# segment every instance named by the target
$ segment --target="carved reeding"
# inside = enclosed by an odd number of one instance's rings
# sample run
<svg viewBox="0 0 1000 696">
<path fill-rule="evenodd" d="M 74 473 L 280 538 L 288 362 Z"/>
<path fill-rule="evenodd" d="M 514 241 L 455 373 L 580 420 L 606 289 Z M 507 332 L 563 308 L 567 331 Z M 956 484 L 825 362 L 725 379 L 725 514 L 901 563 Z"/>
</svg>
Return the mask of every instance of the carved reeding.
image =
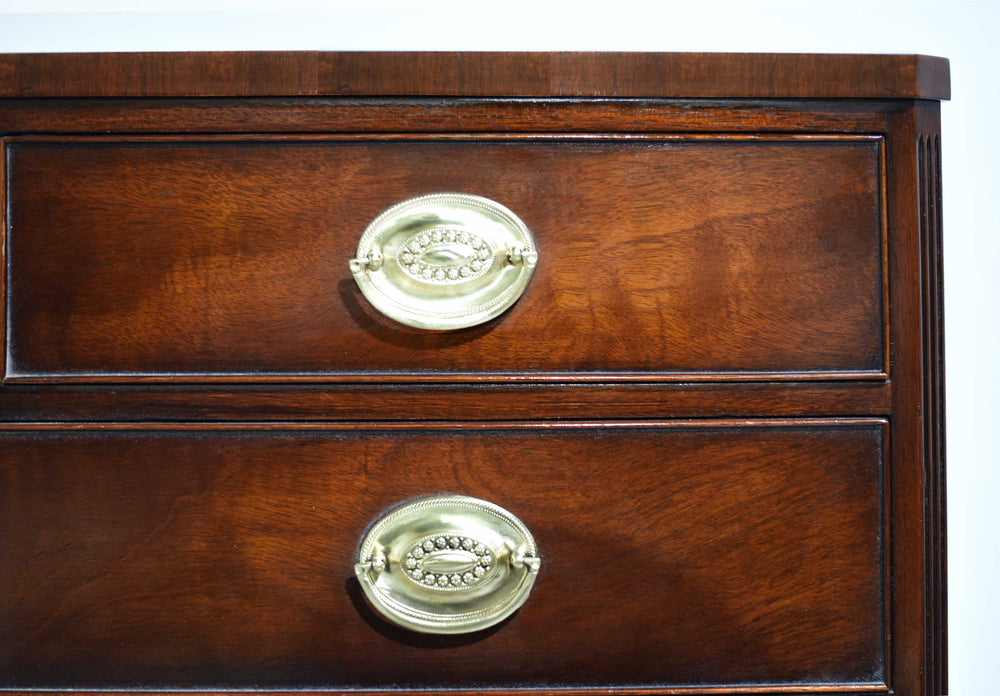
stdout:
<svg viewBox="0 0 1000 696">
<path fill-rule="evenodd" d="M 925 538 L 926 542 L 925 568 L 927 605 L 925 614 L 927 642 L 926 651 L 928 693 L 936 695 L 947 693 L 947 639 L 946 562 L 944 400 L 942 212 L 940 136 L 936 133 L 918 135 L 917 147 L 919 212 L 922 276 L 921 291 L 923 308 L 922 323 L 922 367 L 924 386 L 922 393 L 923 429 L 923 458 L 926 492 Z"/>
</svg>

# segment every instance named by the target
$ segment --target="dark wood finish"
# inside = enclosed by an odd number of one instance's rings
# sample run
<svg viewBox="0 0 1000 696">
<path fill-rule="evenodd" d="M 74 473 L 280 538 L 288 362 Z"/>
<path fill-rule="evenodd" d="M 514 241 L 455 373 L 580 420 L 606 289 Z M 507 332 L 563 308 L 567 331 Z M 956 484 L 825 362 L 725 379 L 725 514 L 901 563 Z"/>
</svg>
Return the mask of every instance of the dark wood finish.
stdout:
<svg viewBox="0 0 1000 696">
<path fill-rule="evenodd" d="M 946 694 L 946 631 L 942 621 L 945 602 L 945 561 L 941 526 L 935 522 L 944 518 L 944 461 L 941 439 L 943 432 L 943 393 L 933 385 L 941 383 L 943 364 L 941 351 L 942 319 L 940 300 L 940 243 L 939 202 L 934 193 L 940 184 L 935 167 L 926 165 L 926 143 L 940 137 L 940 115 L 937 103 L 918 103 L 891 118 L 887 140 L 888 210 L 893 233 L 889 244 L 890 303 L 892 307 L 891 344 L 910 348 L 894 351 L 891 431 L 893 466 L 892 562 L 895 586 L 893 671 L 895 688 L 903 693 Z"/>
<path fill-rule="evenodd" d="M 923 404 L 927 425 L 924 431 L 924 466 L 931 495 L 926 531 L 928 549 L 925 574 L 930 601 L 930 610 L 926 629 L 928 637 L 927 660 L 932 667 L 930 678 L 935 688 L 943 693 L 947 686 L 946 653 L 947 610 L 946 593 L 946 529 L 944 517 L 945 482 L 944 469 L 944 366 L 943 343 L 944 325 L 943 308 L 941 162 L 940 138 L 937 126 L 938 115 L 936 106 L 921 108 L 921 134 L 918 139 L 917 159 L 919 168 L 918 185 L 920 198 L 921 242 L 923 249 L 923 300 L 924 312 L 923 329 L 925 350 L 923 364 L 925 386 Z"/>
<path fill-rule="evenodd" d="M 642 99 L 562 100 L 381 98 L 220 99 L 79 99 L 5 99 L 0 114 L 0 131 L 6 134 L 97 133 L 282 133 L 359 133 L 369 134 L 429 133 L 450 134 L 479 133 L 673 133 L 742 131 L 756 133 L 836 133 L 849 134 L 886 132 L 887 115 L 906 110 L 908 101 L 812 101 L 662 100 Z"/>
<path fill-rule="evenodd" d="M 744 686 L 706 687 L 668 687 L 652 689 L 646 688 L 625 688 L 601 689 L 602 693 L 608 693 L 617 696 L 647 696 L 652 693 L 668 696 L 687 696 L 693 694 L 733 694 L 741 696 L 748 693 L 761 694 L 805 694 L 812 696 L 819 694 L 844 694 L 850 696 L 885 692 L 885 688 L 879 685 L 860 684 L 848 686 L 846 692 L 843 686 L 822 685 L 818 686 L 801 685 L 763 686 L 749 690 Z M 594 693 L 594 688 L 557 688 L 532 689 L 529 693 L 523 688 L 489 690 L 490 696 L 520 696 L 526 693 L 542 696 L 588 696 Z M 309 694 L 319 696 L 349 696 L 388 693 L 384 690 L 366 690 L 352 689 L 347 691 L 309 690 Z M 447 689 L 448 696 L 481 696 L 485 691 L 481 689 Z M 395 696 L 423 696 L 427 690 L 394 689 L 390 691 Z M 193 692 L 178 692 L 197 694 L 201 696 L 219 696 L 242 693 L 205 690 Z M 265 692 L 271 696 L 292 696 L 302 691 L 269 689 Z M 73 690 L 74 696 L 93 696 L 109 692 Z M 13 690 L 4 692 L 16 696 L 29 696 L 38 692 Z M 130 694 L 155 694 L 163 692 L 136 690 L 128 690 Z"/>
<path fill-rule="evenodd" d="M 95 388 L 91 386 L 8 385 L 0 390 L 0 419 L 15 422 L 48 421 L 205 421 L 452 420 L 502 420 L 588 418 L 600 419 L 783 416 L 790 414 L 820 416 L 887 415 L 891 413 L 891 387 L 885 381 L 811 382 L 784 382 L 649 384 L 493 384 L 486 388 L 476 385 L 283 385 L 236 385 L 223 388 L 209 386 L 146 384 Z"/>
<path fill-rule="evenodd" d="M 72 53 L 42 54 L 0 54 L 0 97 L 70 97 L 89 96 L 124 97 L 203 96 L 316 95 L 318 55 L 316 51 L 291 51 L 287 52 L 221 52 L 205 53 L 173 52 L 76 54 Z"/>
<path fill-rule="evenodd" d="M 852 685 L 790 685 L 749 687 L 743 686 L 699 687 L 660 687 L 653 689 L 642 687 L 635 688 L 621 687 L 600 689 L 602 693 L 614 694 L 614 696 L 648 696 L 652 694 L 667 696 L 688 696 L 694 694 L 728 695 L 763 694 L 806 694 L 810 696 L 832 694 L 852 696 L 886 692 L 884 686 L 871 684 L 856 684 Z M 490 696 L 522 696 L 526 693 L 541 696 L 590 696 L 596 691 L 592 688 L 569 688 L 563 687 L 530 689 L 518 688 L 489 689 Z M 348 696 L 391 693 L 395 696 L 424 696 L 428 691 L 394 688 L 390 691 L 358 689 L 342 690 L 308 690 L 309 695 L 324 696 Z M 203 696 L 229 696 L 246 692 L 229 692 L 214 690 L 198 690 L 186 692 L 173 692 Z M 446 690 L 449 696 L 482 696 L 484 689 L 450 689 Z M 292 690 L 269 689 L 257 693 L 266 693 L 270 696 L 296 696 L 304 692 Z M 74 696 L 94 696 L 110 693 L 105 691 L 73 690 Z M 38 691 L 9 690 L 4 692 L 13 696 L 31 696 Z M 164 693 L 150 690 L 130 689 L 127 693 L 149 695 Z"/>
<path fill-rule="evenodd" d="M 877 377 L 885 373 L 879 139 L 723 138 L 408 141 L 332 140 L 129 140 L 12 141 L 7 144 L 9 242 L 7 380 L 134 380 L 137 375 L 168 379 L 255 379 L 258 373 L 310 379 L 477 379 L 591 373 L 592 379 L 659 379 L 696 373 L 811 373 L 812 380 L 847 372 Z M 361 295 L 346 266 L 366 225 L 389 205 L 417 194 L 455 190 L 477 192 L 514 210 L 536 235 L 542 259 L 525 295 L 504 317 L 478 328 L 437 334 L 407 329 L 383 318 Z"/>
<path fill-rule="evenodd" d="M 332 690 L 358 686 L 401 693 L 418 684 L 460 689 L 455 693 L 642 694 L 894 693 L 903 696 L 939 696 L 947 691 L 941 258 L 940 98 L 948 97 L 947 61 L 919 56 L 780 56 L 609 54 L 299 54 L 161 54 L 0 56 L 0 136 L 15 155 L 0 197 L 6 274 L 15 285 L 8 311 L 14 380 L 0 384 L 0 676 L 14 691 L 37 685 L 138 692 L 165 688 Z M 608 339 L 600 347 L 574 325 L 571 349 L 593 363 L 645 359 L 649 372 L 534 374 L 530 380 L 428 372 L 372 383 L 351 373 L 274 373 L 265 365 L 241 384 L 231 375 L 244 353 L 196 312 L 198 290 L 249 268 L 313 296 L 318 291 L 281 264 L 212 252 L 224 239 L 182 230 L 136 211 L 174 199 L 180 220 L 242 234 L 261 221 L 294 220 L 298 238 L 282 225 L 227 248 L 271 252 L 280 246 L 306 270 L 310 244 L 357 238 L 317 222 L 332 203 L 307 168 L 329 151 L 391 152 L 400 147 L 458 153 L 477 147 L 504 153 L 507 166 L 522 152 L 589 152 L 597 170 L 615 174 L 625 152 L 756 152 L 779 173 L 710 157 L 727 189 L 714 205 L 767 210 L 767 215 L 689 216 L 719 222 L 718 244 L 764 239 L 759 223 L 780 221 L 790 256 L 771 246 L 754 260 L 799 259 L 788 268 L 810 267 L 821 291 L 832 286 L 879 309 L 861 311 L 833 297 L 792 298 L 815 290 L 791 273 L 782 289 L 757 284 L 748 298 L 774 332 L 747 350 L 765 355 L 794 329 L 772 321 L 779 306 L 813 307 L 822 345 L 844 348 L 837 371 L 800 371 L 818 358 L 800 336 L 798 366 L 774 372 L 671 372 L 665 347 L 700 356 L 667 322 L 650 322 L 633 355 Z M 356 539 L 378 510 L 411 494 L 446 490 L 494 497 L 551 540 L 544 573 L 524 610 L 490 633 L 465 639 L 420 638 L 379 624 L 348 582 Z M 163 337 L 158 360 L 212 361 L 230 376 L 222 383 L 170 372 L 120 377 L 136 383 L 16 381 L 41 365 L 50 377 L 79 367 L 80 350 L 68 351 L 81 328 L 117 323 L 104 356 L 104 367 L 142 362 L 153 322 L 123 323 L 120 310 L 138 297 L 165 298 L 172 263 L 182 314 L 200 328 L 205 353 L 181 336 L 171 358 Z M 692 207 L 697 187 L 678 188 L 662 157 L 625 196 L 649 209 Z M 473 371 L 526 360 L 512 349 L 510 319 L 542 316 L 528 301 L 477 336 L 498 352 L 482 355 L 455 341 Z M 503 195 L 532 200 L 529 183 L 570 197 L 569 172 L 553 165 L 542 178 L 529 167 L 496 167 Z M 586 287 L 640 306 L 635 276 L 594 272 Z M 393 346 L 386 325 L 372 320 L 340 347 L 350 361 L 365 346 Z M 599 177 L 577 176 L 591 206 L 623 211 L 620 180 L 603 192 Z M 157 180 L 156 157 L 172 150 L 209 154 L 184 170 L 179 161 Z M 828 155 L 811 169 L 778 152 L 852 152 L 854 165 Z M 91 252 L 142 249 L 142 271 Z M 281 317 L 276 300 L 243 274 L 274 325 Z M 245 206 L 255 181 L 274 194 L 275 208 Z M 369 186 L 370 200 L 405 190 L 397 175 Z M 211 261 L 220 273 L 176 274 L 185 261 Z M 538 288 L 563 289 L 564 277 L 538 275 L 523 302 Z M 221 297 L 243 318 L 247 296 L 227 287 Z M 613 250 L 636 243 L 629 225 L 615 228 Z M 845 207 L 823 184 L 832 180 L 856 194 Z M 356 321 L 335 293 L 323 311 Z M 162 245 L 121 231 L 142 221 Z M 527 207 L 557 219 L 570 214 L 545 201 Z M 713 292 L 710 274 L 688 290 L 702 300 Z M 758 189 L 752 201 L 726 199 L 755 180 Z M 822 259 L 841 261 L 841 275 L 819 274 Z M 316 313 L 301 312 L 289 335 L 316 321 Z M 325 184 L 348 176 L 327 159 Z M 287 370 L 296 357 L 290 346 L 275 346 Z M 202 189 L 235 181 L 211 203 Z M 538 342 L 532 355 L 543 363 L 557 359 Z M 868 319 L 844 333 L 844 312 Z M 85 169 L 99 175 L 117 190 L 101 191 Z M 711 173 L 694 161 L 688 184 Z M 50 205 L 73 214 L 72 222 L 46 211 Z M 862 241 L 865 250 L 824 244 Z M 567 244 L 547 229 L 547 243 Z M 88 352 L 100 356 L 94 331 Z"/>
<path fill-rule="evenodd" d="M 821 55 L 811 54 L 627 53 L 355 52 L 300 52 L 53 54 L 0 54 L 0 97 L 107 97 L 363 95 L 596 97 L 751 98 L 916 98 L 947 99 L 950 95 L 948 60 L 920 55 Z"/>
<path fill-rule="evenodd" d="M 6 540 L 0 575 L 0 671 L 4 687 L 388 687 L 431 688 L 599 683 L 614 672 L 622 685 L 719 684 L 885 683 L 883 424 L 877 421 L 800 422 L 773 425 L 714 422 L 615 427 L 537 426 L 364 429 L 158 429 L 10 430 L 0 436 L 0 532 Z M 543 552 L 544 570 L 526 607 L 500 629 L 470 636 L 418 638 L 382 623 L 363 603 L 352 579 L 352 557 L 367 524 L 400 499 L 444 490 L 501 500 L 530 527 Z"/>
<path fill-rule="evenodd" d="M 779 98 L 851 97 L 892 98 L 906 97 L 949 98 L 950 89 L 947 60 L 925 56 L 880 56 L 800 54 L 604 53 L 501 54 L 481 53 L 399 53 L 324 53 L 319 56 L 319 89 L 327 93 L 404 95 L 435 94 L 458 96 L 541 96 L 714 98 L 718 97 Z"/>
</svg>

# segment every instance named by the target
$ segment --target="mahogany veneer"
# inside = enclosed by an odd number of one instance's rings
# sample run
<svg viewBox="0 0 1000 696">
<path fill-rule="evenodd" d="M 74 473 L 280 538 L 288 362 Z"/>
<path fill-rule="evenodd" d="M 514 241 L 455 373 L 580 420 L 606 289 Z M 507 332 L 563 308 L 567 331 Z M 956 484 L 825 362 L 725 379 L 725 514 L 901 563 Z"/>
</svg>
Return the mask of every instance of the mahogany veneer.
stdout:
<svg viewBox="0 0 1000 696">
<path fill-rule="evenodd" d="M 886 372 L 879 138 L 694 138 L 686 136 L 590 140 L 474 139 L 462 140 L 253 139 L 9 140 L 10 199 L 8 380 L 127 381 L 134 376 L 194 375 L 219 378 L 277 375 L 323 379 L 561 374 L 682 373 Z M 532 230 L 545 257 L 526 296 L 502 322 L 446 336 L 403 329 L 368 305 L 345 269 L 360 230 L 390 204 L 419 192 L 472 190 L 515 209 Z"/>
<path fill-rule="evenodd" d="M 946 692 L 943 410 L 939 101 L 949 97 L 947 60 L 926 57 L 703 54 L 292 53 L 0 55 L 0 146 L 3 158 L 4 360 L 0 399 L 0 688 L 6 691 L 510 691 L 659 694 L 870 693 L 933 696 Z M 525 607 L 494 628 L 465 636 L 427 636 L 392 627 L 367 605 L 352 572 L 358 541 L 380 512 L 406 498 L 443 492 L 480 496 L 514 511 L 534 533 L 544 563 Z M 521 215 L 537 239 L 541 262 L 524 296 L 505 314 L 482 326 L 449 333 L 418 332 L 383 318 L 360 294 L 346 265 L 367 222 L 398 200 L 436 191 L 463 191 L 495 199 Z"/>
</svg>

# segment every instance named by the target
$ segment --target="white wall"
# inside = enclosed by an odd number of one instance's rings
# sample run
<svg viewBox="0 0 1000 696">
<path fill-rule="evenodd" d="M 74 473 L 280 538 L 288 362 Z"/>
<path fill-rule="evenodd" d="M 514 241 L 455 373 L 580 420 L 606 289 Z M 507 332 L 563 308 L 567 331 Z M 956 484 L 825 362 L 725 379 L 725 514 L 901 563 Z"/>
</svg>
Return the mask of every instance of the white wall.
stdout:
<svg viewBox="0 0 1000 696">
<path fill-rule="evenodd" d="M 417 2 L 333 3 L 267 0 L 0 0 L 0 52 L 162 50 L 308 49 L 611 50 L 924 53 L 951 58 L 953 100 L 943 106 L 948 433 L 949 577 L 951 693 L 955 696 L 1000 695 L 1000 682 L 993 675 L 1000 647 L 1000 542 L 998 435 L 1000 431 L 1000 196 L 995 168 L 1000 161 L 1000 141 L 993 129 L 1000 120 L 1000 52 L 991 50 L 1000 35 L 1000 2 L 929 0 L 808 1 L 651 3 L 623 0 L 598 3 L 493 2 Z"/>
</svg>

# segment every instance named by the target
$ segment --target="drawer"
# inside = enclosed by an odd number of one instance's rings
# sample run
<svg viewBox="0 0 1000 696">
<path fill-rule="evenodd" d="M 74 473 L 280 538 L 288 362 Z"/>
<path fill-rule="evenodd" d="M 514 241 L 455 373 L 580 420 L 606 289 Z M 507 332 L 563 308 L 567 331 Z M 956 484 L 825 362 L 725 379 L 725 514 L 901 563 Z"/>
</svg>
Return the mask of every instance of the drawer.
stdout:
<svg viewBox="0 0 1000 696">
<path fill-rule="evenodd" d="M 0 55 L 0 196 L 4 359 L 0 373 L 0 690 L 19 696 L 42 692 L 244 692 L 753 694 L 802 693 L 934 696 L 947 692 L 939 104 L 948 94 L 947 61 L 919 56 L 592 54 L 301 54 Z M 483 322 L 446 332 L 410 328 L 383 314 L 366 278 L 389 278 L 388 267 L 406 290 L 449 304 L 450 288 L 488 288 L 490 273 L 527 282 L 505 312 L 461 298 Z M 382 238 L 384 213 L 416 198 L 423 204 L 490 199 L 531 231 L 494 246 L 493 229 L 445 248 L 422 242 L 411 226 Z M 473 251 L 491 264 L 485 274 L 451 284 L 404 256 L 473 273 Z M 462 233 L 430 211 L 442 239 Z"/>
<path fill-rule="evenodd" d="M 44 426 L 3 426 L 0 442 L 0 688 L 123 688 L 347 688 L 664 687 L 744 685 L 794 691 L 824 684 L 883 691 L 888 677 L 886 535 L 886 422 L 878 418 L 803 421 L 519 424 L 274 426 L 232 425 L 93 426 L 70 430 Z M 516 514 L 533 533 L 543 562 L 531 595 L 518 613 L 490 630 L 455 636 L 423 636 L 393 627 L 366 604 L 354 574 L 358 543 L 373 520 L 400 500 L 435 493 L 462 493 L 494 501 Z"/>
<path fill-rule="evenodd" d="M 135 137 L 13 137 L 4 142 L 8 201 L 6 382 L 251 381 L 348 381 L 556 379 L 617 380 L 886 378 L 888 370 L 881 136 L 795 135 L 496 136 L 451 134 L 431 136 Z M 440 190 L 483 195 L 513 210 L 533 232 L 541 259 L 524 295 L 506 314 L 482 326 L 444 334 L 411 329 L 383 317 L 360 293 L 347 267 L 363 230 L 380 212 L 403 199 Z"/>
</svg>

